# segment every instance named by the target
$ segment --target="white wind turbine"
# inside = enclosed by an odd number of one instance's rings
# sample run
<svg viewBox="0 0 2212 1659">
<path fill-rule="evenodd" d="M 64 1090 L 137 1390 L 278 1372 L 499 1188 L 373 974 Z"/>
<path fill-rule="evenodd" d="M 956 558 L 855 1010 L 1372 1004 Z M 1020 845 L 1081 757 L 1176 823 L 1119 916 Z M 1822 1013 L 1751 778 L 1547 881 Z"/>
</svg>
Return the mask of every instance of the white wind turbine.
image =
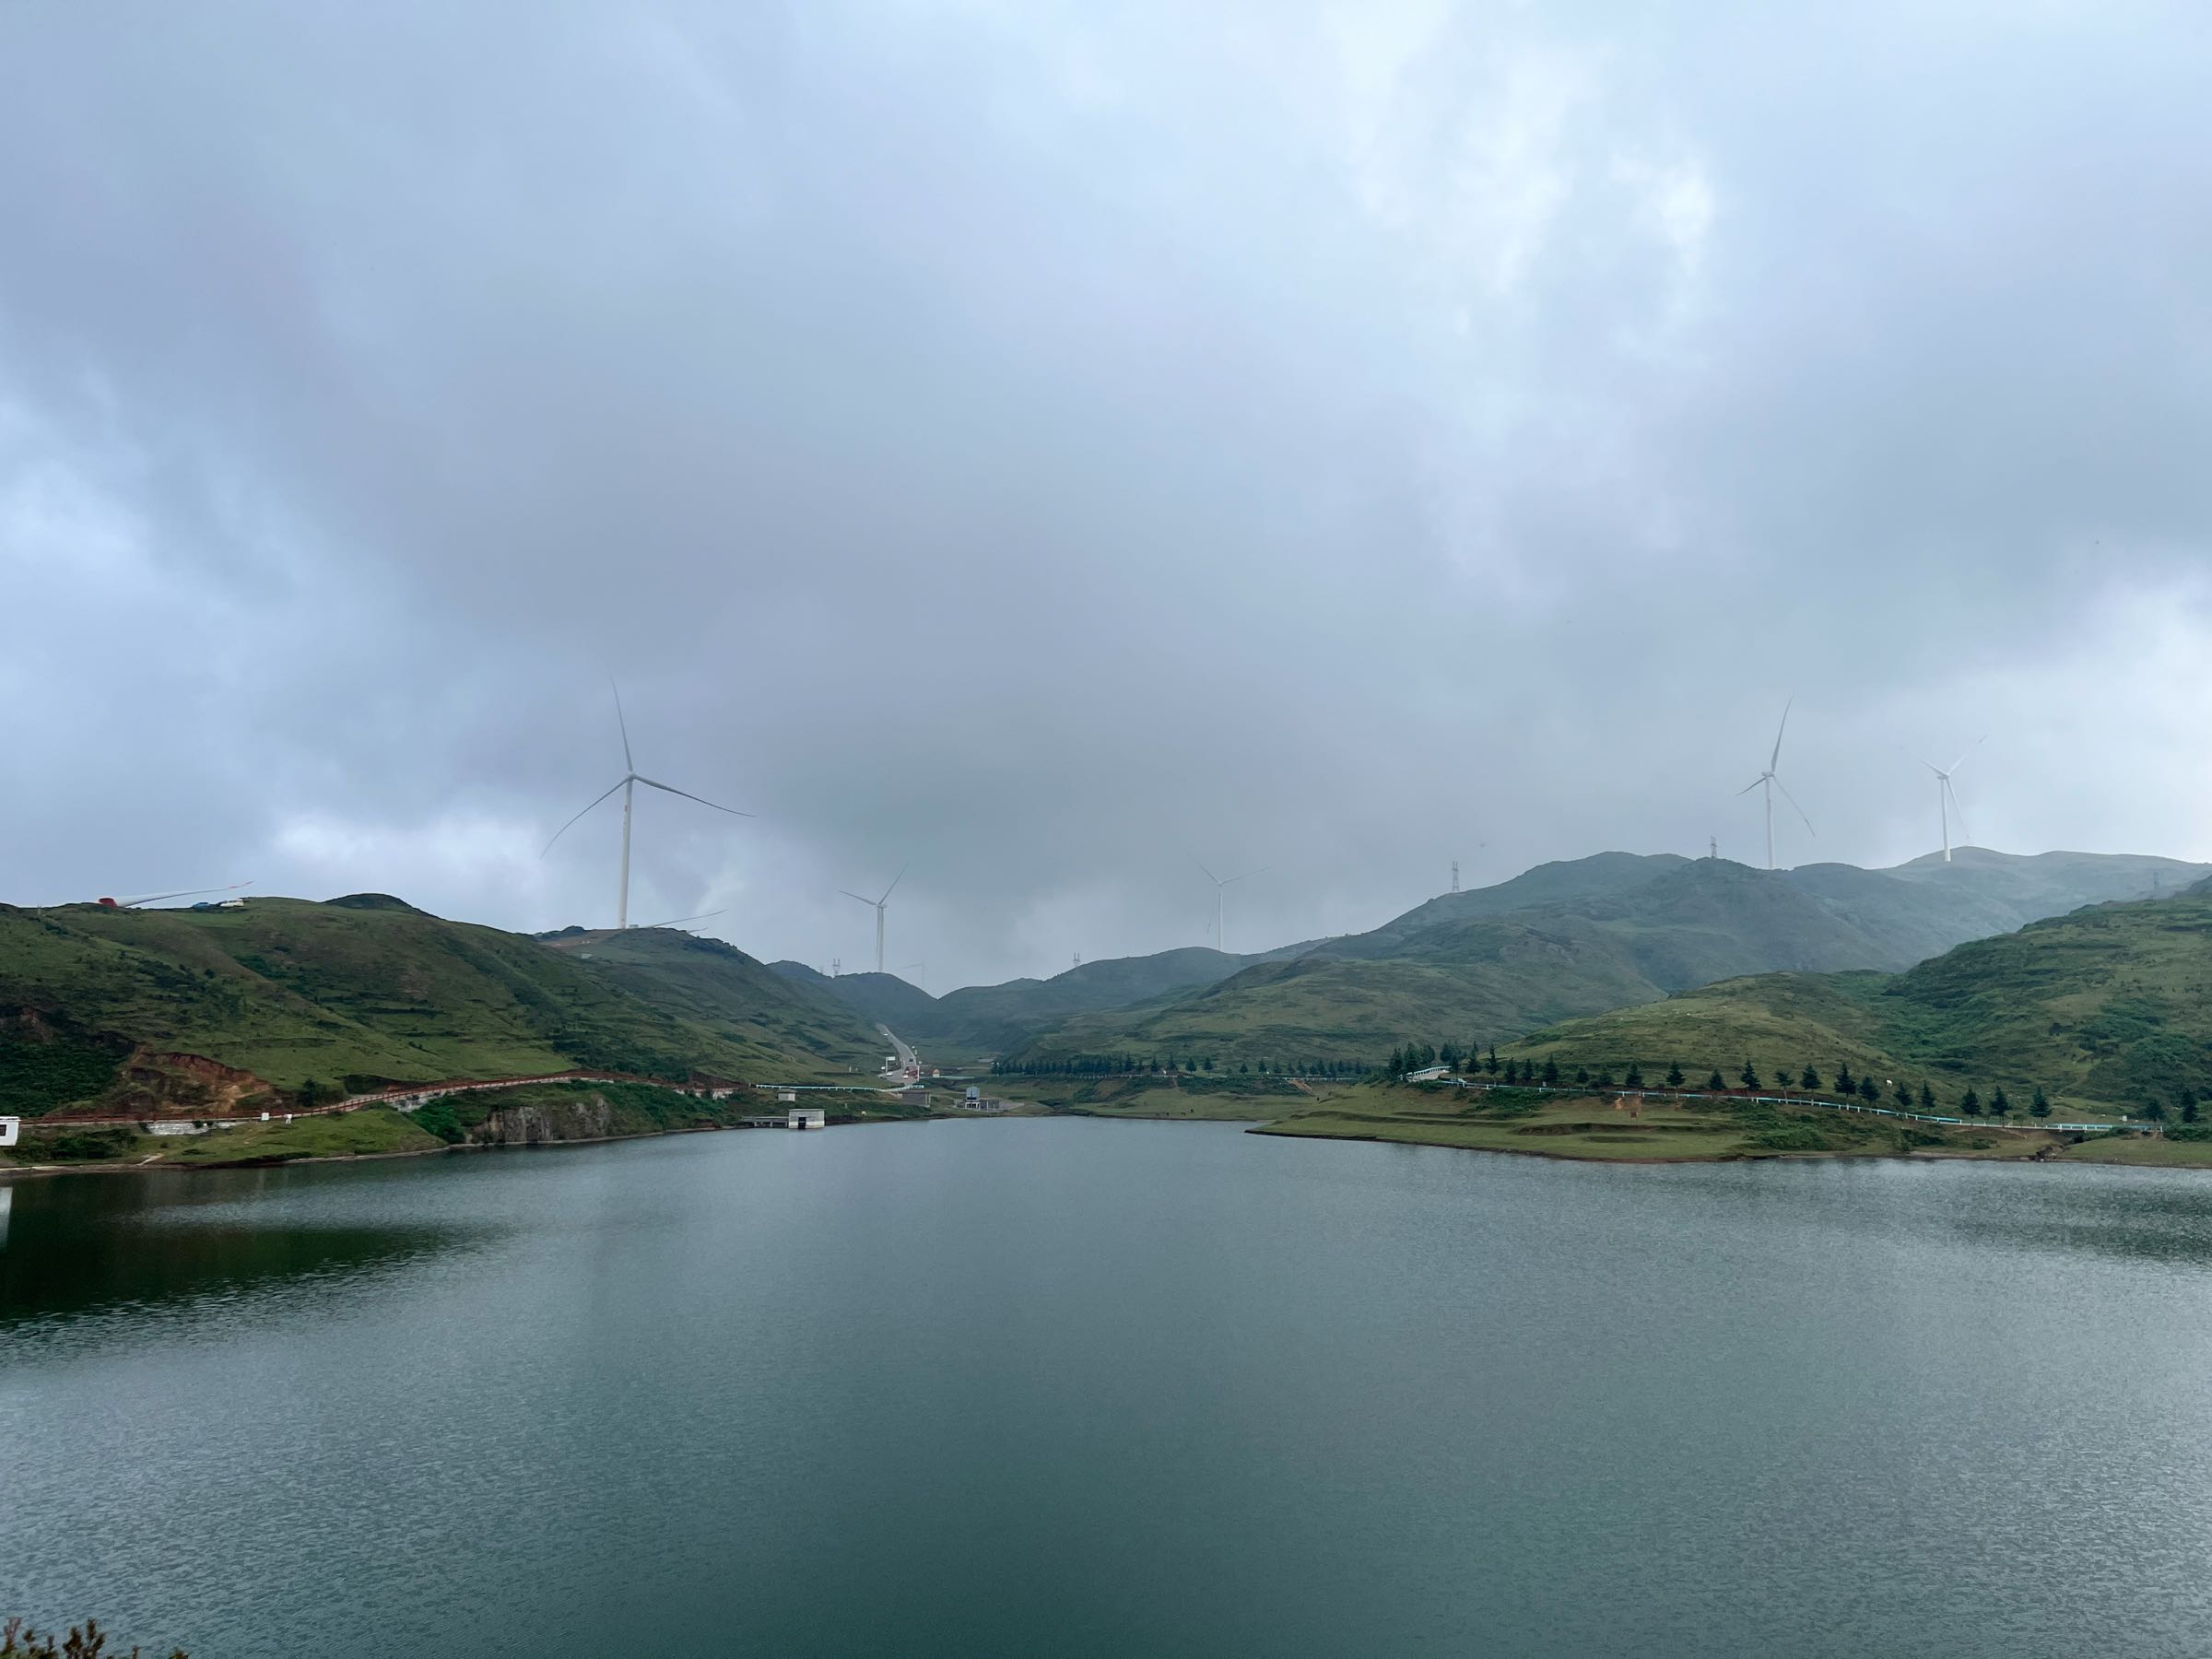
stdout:
<svg viewBox="0 0 2212 1659">
<path fill-rule="evenodd" d="M 873 907 L 876 912 L 876 972 L 882 973 L 885 970 L 885 912 L 888 899 L 910 865 L 903 866 L 880 898 L 872 900 L 848 889 L 840 889 L 844 895 Z"/>
<path fill-rule="evenodd" d="M 618 930 L 628 928 L 627 911 L 629 889 L 634 785 L 641 784 L 690 800 L 732 816 L 749 817 L 754 815 L 724 806 L 644 776 L 635 771 L 618 689 L 609 684 L 614 692 L 625 759 L 626 774 L 556 831 L 541 853 L 542 858 L 566 830 L 619 789 L 623 795 L 623 820 L 618 912 Z"/>
<path fill-rule="evenodd" d="M 1262 866 L 1228 878 L 1218 877 L 1200 861 L 1194 860 L 1209 880 L 1213 881 L 1217 889 L 1216 949 L 1227 955 L 1223 924 L 1224 908 L 1224 894 L 1227 886 L 1265 872 L 1268 866 Z"/>
<path fill-rule="evenodd" d="M 1979 739 L 1947 769 L 1937 767 L 1932 762 L 1922 761 L 1935 775 L 1937 782 L 1945 863 L 1952 863 L 1952 846 L 1949 829 L 1949 818 L 1954 813 L 1959 817 L 1961 835 L 1970 835 L 1962 807 L 1958 801 L 1953 782 L 1954 775 L 1986 737 Z"/>
<path fill-rule="evenodd" d="M 1811 834 L 1818 835 L 1807 817 L 1781 782 L 1777 771 L 1779 757 L 1789 712 L 1794 703 L 1794 697 L 1786 702 L 1768 767 L 1738 794 L 1747 794 L 1754 789 L 1764 789 L 1766 840 L 1769 870 L 1776 868 L 1772 802 L 1774 791 L 1780 790 L 1783 797 L 1798 814 Z"/>
</svg>

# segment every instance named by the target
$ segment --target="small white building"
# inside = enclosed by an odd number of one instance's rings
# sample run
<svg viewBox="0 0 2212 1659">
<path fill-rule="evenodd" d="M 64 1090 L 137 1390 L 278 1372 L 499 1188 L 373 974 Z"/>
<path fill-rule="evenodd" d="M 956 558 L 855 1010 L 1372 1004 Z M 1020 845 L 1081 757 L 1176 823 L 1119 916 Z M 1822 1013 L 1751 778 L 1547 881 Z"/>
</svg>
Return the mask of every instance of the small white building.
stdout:
<svg viewBox="0 0 2212 1659">
<path fill-rule="evenodd" d="M 1450 1076 L 1449 1067 L 1438 1065 L 1404 1074 L 1403 1080 L 1409 1083 L 1428 1082 L 1443 1080 Z"/>
<path fill-rule="evenodd" d="M 796 1090 L 790 1088 L 778 1088 L 776 1095 L 777 1103 L 788 1104 L 796 1102 Z"/>
<path fill-rule="evenodd" d="M 18 1143 L 21 1119 L 15 1116 L 0 1116 L 0 1147 L 13 1147 Z"/>
<path fill-rule="evenodd" d="M 149 1123 L 143 1125 L 146 1133 L 155 1135 L 194 1135 L 207 1133 L 204 1125 L 189 1121 L 165 1121 Z"/>
<path fill-rule="evenodd" d="M 826 1113 L 822 1108 L 794 1108 L 787 1115 L 787 1127 L 796 1130 L 821 1129 L 826 1128 Z"/>
</svg>

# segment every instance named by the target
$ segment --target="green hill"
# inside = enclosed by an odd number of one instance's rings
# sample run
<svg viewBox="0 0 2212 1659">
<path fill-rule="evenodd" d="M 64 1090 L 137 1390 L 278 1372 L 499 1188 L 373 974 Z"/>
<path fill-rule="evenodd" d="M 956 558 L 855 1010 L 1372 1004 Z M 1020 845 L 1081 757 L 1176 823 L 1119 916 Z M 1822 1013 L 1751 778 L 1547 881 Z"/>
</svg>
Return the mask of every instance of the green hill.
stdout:
<svg viewBox="0 0 2212 1659">
<path fill-rule="evenodd" d="M 1563 1018 L 1649 1001 L 1725 978 L 1783 971 L 1900 970 L 1960 943 L 2086 903 L 2142 896 L 2202 877 L 2205 867 L 2164 859 L 2065 853 L 2023 858 L 1967 848 L 1952 865 L 1928 859 L 1882 872 L 1833 864 L 1772 873 L 1724 861 L 1613 853 L 1542 866 L 1493 888 L 1435 899 L 1368 934 L 1324 941 L 1289 961 L 1246 967 L 1205 987 L 1135 1007 L 1071 1018 L 1009 1051 L 1015 1060 L 1051 1065 L 1082 1055 L 1195 1056 L 1238 1061 L 1375 1060 L 1406 1036 L 1501 1041 Z"/>
<path fill-rule="evenodd" d="M 874 1074 L 885 1049 L 872 1024 L 840 997 L 787 977 L 723 940 L 665 928 L 633 928 L 624 931 L 569 931 L 542 942 L 589 967 L 591 971 L 654 1007 L 677 1016 L 735 1043 L 749 1045 L 785 1062 L 810 1062 Z"/>
<path fill-rule="evenodd" d="M 701 956 L 699 979 L 680 994 L 655 953 L 689 952 L 677 935 L 662 941 L 628 939 L 606 956 L 430 916 L 380 895 L 324 902 L 263 898 L 233 911 L 113 910 L 81 904 L 35 912 L 0 906 L 0 1110 L 33 1115 L 79 1101 L 235 1104 L 315 1080 L 326 1086 L 600 1068 L 680 1078 L 696 1073 L 734 1079 L 846 1070 L 855 1053 L 872 1057 L 874 1041 L 832 1001 L 813 1016 L 789 1004 L 790 989 L 750 960 Z M 761 1003 L 764 988 L 786 1000 Z"/>
<path fill-rule="evenodd" d="M 1766 1080 L 1796 1079 L 1808 1065 L 1831 1087 L 1839 1062 L 1857 1075 L 1932 1087 L 1945 1112 L 1955 1110 L 1965 1089 L 2004 1087 L 2020 1107 L 2040 1086 L 2065 1111 L 2105 1116 L 2179 1101 L 2183 1091 L 2212 1097 L 2212 895 L 2201 888 L 2169 899 L 2096 906 L 1962 946 L 1900 973 L 1771 974 L 1702 986 L 1662 1001 L 1567 1022 L 1500 1049 L 1501 1057 L 1620 1075 L 1635 1061 L 1652 1077 L 1674 1062 L 1699 1079 L 1716 1067 L 1732 1081 L 1747 1058 Z"/>
</svg>

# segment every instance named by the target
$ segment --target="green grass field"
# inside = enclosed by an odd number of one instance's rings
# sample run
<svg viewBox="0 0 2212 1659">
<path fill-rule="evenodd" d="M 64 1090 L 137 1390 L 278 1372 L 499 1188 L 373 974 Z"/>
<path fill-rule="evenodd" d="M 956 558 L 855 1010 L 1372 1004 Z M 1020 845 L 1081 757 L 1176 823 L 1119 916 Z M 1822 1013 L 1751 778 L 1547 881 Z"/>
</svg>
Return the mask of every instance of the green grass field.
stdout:
<svg viewBox="0 0 2212 1659">
<path fill-rule="evenodd" d="M 1315 1096 L 1281 1077 L 1197 1073 L 1167 1076 L 1135 1075 L 1093 1078 L 1015 1077 L 977 1079 L 984 1093 L 1053 1111 L 1111 1117 L 1204 1119 L 1264 1122 L 1313 1103 Z"/>
<path fill-rule="evenodd" d="M 1678 1161 L 1804 1156 L 1895 1156 L 2032 1158 L 2062 1138 L 2039 1131 L 1937 1130 L 1850 1113 L 1727 1102 L 1645 1103 L 1640 1115 L 1600 1096 L 1549 1095 L 1535 1091 L 1462 1091 L 1444 1088 L 1365 1085 L 1267 1125 L 1261 1133 L 1314 1137 L 1382 1140 L 1563 1158 L 1619 1161 Z M 2192 1150 L 2212 1152 L 2200 1142 Z"/>
</svg>

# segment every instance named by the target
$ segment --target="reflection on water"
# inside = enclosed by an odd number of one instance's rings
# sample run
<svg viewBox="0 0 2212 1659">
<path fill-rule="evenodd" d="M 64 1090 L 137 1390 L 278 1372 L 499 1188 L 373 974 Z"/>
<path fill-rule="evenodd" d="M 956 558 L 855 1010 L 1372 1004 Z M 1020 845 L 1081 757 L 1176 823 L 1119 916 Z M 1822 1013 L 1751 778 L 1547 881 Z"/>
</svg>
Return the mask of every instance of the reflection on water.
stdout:
<svg viewBox="0 0 2212 1659">
<path fill-rule="evenodd" d="M 33 1322 L 96 1315 L 120 1307 L 157 1310 L 173 1320 L 199 1298 L 237 1299 L 253 1291 L 396 1268 L 424 1254 L 465 1242 L 483 1231 L 453 1222 L 352 1220 L 344 1206 L 320 1206 L 313 1214 L 288 1213 L 286 1196 L 300 1190 L 298 1171 L 260 1170 L 156 1175 L 93 1174 L 0 1182 L 0 1335 Z"/>
</svg>

